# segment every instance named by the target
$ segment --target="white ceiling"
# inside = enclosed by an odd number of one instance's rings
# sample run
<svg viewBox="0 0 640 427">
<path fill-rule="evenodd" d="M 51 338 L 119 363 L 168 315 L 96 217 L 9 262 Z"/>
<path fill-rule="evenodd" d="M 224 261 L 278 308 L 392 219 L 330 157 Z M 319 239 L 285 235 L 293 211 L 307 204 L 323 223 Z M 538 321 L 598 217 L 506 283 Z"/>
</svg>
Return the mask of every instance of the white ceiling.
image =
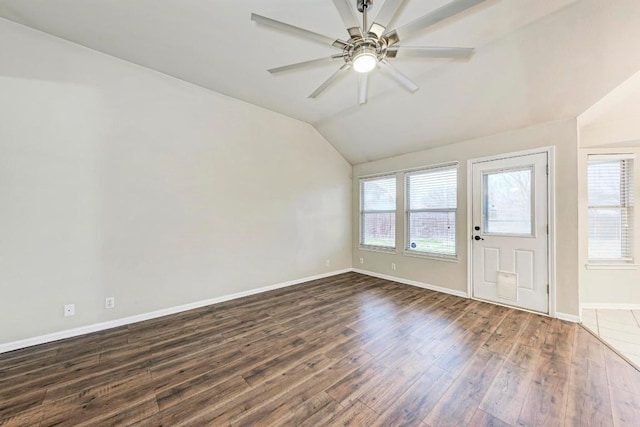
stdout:
<svg viewBox="0 0 640 427">
<path fill-rule="evenodd" d="M 562 14 L 570 19 L 576 2 L 593 0 L 490 0 L 415 36 L 406 45 L 477 47 L 476 53 L 470 61 L 396 60 L 395 65 L 422 88 L 414 94 L 410 94 L 382 75 L 371 75 L 369 104 L 358 107 L 355 72 L 351 74 L 317 100 L 306 97 L 335 70 L 339 63 L 272 76 L 265 69 L 335 54 L 336 50 L 253 23 L 249 16 L 253 12 L 334 37 L 347 38 L 341 19 L 329 0 L 0 0 L 0 16 L 80 44 L 313 124 L 351 163 L 358 163 L 404 153 L 578 114 L 591 99 L 565 87 L 574 69 L 554 63 L 561 57 L 582 65 L 589 51 L 575 40 L 576 31 L 589 31 L 587 22 L 568 30 Z M 401 25 L 447 2 L 443 0 L 408 0 L 392 26 Z M 383 1 L 374 0 L 373 17 Z M 561 95 L 569 98 L 559 102 L 553 98 Z"/>
</svg>

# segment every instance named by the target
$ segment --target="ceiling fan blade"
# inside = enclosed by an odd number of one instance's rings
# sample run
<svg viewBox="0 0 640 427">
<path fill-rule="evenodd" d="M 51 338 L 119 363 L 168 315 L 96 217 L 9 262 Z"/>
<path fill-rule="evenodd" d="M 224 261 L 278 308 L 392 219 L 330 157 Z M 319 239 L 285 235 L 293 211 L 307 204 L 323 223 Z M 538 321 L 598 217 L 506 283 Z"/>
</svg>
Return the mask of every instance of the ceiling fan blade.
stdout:
<svg viewBox="0 0 640 427">
<path fill-rule="evenodd" d="M 380 70 L 397 81 L 397 82 L 411 93 L 416 92 L 419 88 L 415 83 L 397 69 L 390 64 L 385 60 L 379 61 L 379 66 Z"/>
<path fill-rule="evenodd" d="M 374 33 L 379 39 L 383 35 L 386 29 L 401 7 L 406 0 L 386 0 L 382 6 L 382 7 L 375 19 L 368 32 Z"/>
<path fill-rule="evenodd" d="M 284 31 L 319 42 L 323 44 L 335 47 L 339 49 L 343 49 L 349 45 L 344 41 L 326 36 L 307 30 L 276 20 L 252 13 L 251 18 L 254 22 L 270 26 L 277 29 Z"/>
<path fill-rule="evenodd" d="M 462 59 L 471 57 L 476 50 L 472 48 L 448 47 L 409 47 L 393 46 L 387 50 L 387 58 L 407 58 L 411 57 L 426 58 L 443 58 Z"/>
<path fill-rule="evenodd" d="M 358 73 L 359 84 L 358 85 L 358 100 L 360 105 L 366 104 L 368 95 L 368 73 Z"/>
<path fill-rule="evenodd" d="M 327 89 L 332 85 L 336 83 L 339 79 L 345 75 L 347 70 L 351 67 L 349 63 L 345 63 L 344 65 L 323 83 L 308 97 L 314 99 L 315 99 Z"/>
<path fill-rule="evenodd" d="M 325 63 L 331 63 L 337 59 L 341 59 L 344 57 L 341 55 L 335 55 L 330 57 L 316 59 L 293 64 L 288 65 L 270 69 L 269 68 L 268 72 L 274 74 L 308 67 Z"/>
<path fill-rule="evenodd" d="M 464 11 L 487 0 L 453 0 L 453 1 L 439 8 L 432 11 L 425 15 L 384 35 L 389 41 L 390 46 L 409 37 L 416 32 L 424 29 L 446 19 Z"/>
<path fill-rule="evenodd" d="M 362 30 L 359 25 L 359 22 L 355 14 L 355 12 L 350 3 L 349 0 L 333 0 L 334 4 L 340 15 L 345 25 L 350 36 L 351 37 L 359 36 L 360 38 L 363 35 Z"/>
</svg>

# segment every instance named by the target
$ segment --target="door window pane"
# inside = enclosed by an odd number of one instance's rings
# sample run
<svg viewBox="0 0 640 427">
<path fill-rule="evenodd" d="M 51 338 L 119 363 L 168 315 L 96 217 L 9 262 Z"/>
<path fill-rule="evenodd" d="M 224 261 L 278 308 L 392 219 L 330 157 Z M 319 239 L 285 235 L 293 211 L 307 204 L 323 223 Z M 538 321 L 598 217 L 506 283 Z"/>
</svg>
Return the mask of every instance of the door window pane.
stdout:
<svg viewBox="0 0 640 427">
<path fill-rule="evenodd" d="M 484 226 L 484 233 L 491 234 L 532 235 L 532 214 L 533 210 L 532 197 L 532 169 L 505 171 L 484 174 L 483 180 L 484 192 L 484 204 L 483 208 Z"/>
</svg>

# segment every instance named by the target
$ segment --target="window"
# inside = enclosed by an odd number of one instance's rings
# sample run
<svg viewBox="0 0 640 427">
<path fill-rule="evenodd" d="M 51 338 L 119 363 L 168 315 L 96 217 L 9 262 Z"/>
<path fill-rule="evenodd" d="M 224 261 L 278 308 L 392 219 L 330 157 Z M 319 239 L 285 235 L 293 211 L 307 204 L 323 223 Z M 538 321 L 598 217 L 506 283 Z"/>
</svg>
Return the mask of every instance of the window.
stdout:
<svg viewBox="0 0 640 427">
<path fill-rule="evenodd" d="M 484 172 L 483 177 L 483 208 L 484 234 L 492 234 L 533 236 L 533 216 L 534 208 L 533 204 L 534 198 L 532 189 L 533 175 L 533 167 L 524 169 L 507 170 L 492 172 Z"/>
<path fill-rule="evenodd" d="M 361 202 L 360 215 L 361 234 L 360 239 L 361 246 L 388 249 L 395 249 L 396 197 L 396 176 L 391 176 L 379 177 L 360 180 L 360 198 Z"/>
<path fill-rule="evenodd" d="M 594 261 L 619 261 L 628 262 L 632 261 L 633 251 L 633 159 L 628 156 L 612 155 L 591 155 L 588 161 L 588 259 Z"/>
<path fill-rule="evenodd" d="M 406 228 L 407 232 L 406 251 L 443 256 L 456 256 L 456 222 L 457 200 L 457 165 L 409 173 L 405 175 L 406 197 Z"/>
</svg>

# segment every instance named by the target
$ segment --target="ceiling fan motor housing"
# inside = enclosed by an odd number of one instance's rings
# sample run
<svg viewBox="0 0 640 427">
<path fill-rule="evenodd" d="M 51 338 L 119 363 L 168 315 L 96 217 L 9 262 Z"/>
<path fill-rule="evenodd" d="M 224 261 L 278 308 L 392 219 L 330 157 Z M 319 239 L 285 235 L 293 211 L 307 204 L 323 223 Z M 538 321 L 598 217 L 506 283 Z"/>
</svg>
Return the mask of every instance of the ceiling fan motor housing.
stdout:
<svg viewBox="0 0 640 427">
<path fill-rule="evenodd" d="M 351 45 L 344 50 L 344 58 L 346 63 L 351 63 L 358 57 L 364 54 L 367 55 L 375 56 L 378 62 L 386 58 L 387 46 L 385 39 L 365 38 L 357 38 L 350 40 Z"/>
</svg>

